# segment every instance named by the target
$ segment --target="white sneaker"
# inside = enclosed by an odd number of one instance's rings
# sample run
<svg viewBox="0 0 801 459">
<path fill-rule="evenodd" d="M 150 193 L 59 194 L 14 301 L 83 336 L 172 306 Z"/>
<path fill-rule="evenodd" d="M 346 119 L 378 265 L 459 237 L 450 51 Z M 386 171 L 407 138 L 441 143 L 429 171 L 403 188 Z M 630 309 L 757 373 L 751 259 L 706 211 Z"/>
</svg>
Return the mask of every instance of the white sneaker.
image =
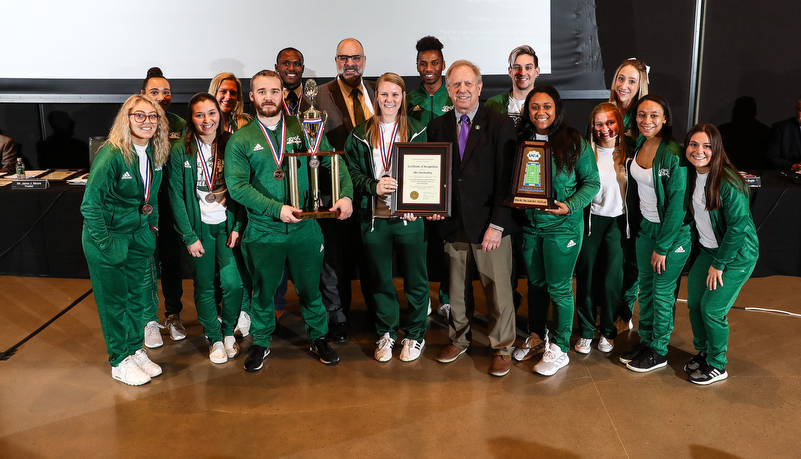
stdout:
<svg viewBox="0 0 801 459">
<path fill-rule="evenodd" d="M 210 346 L 210 359 L 212 363 L 219 364 L 226 363 L 228 360 L 228 356 L 225 349 L 222 341 L 217 341 Z"/>
<path fill-rule="evenodd" d="M 155 321 L 151 321 L 146 324 L 144 332 L 145 336 L 144 341 L 145 346 L 149 348 L 157 348 L 163 346 L 163 340 L 161 334 L 161 329 L 165 328 L 164 326 Z"/>
<path fill-rule="evenodd" d="M 186 331 L 181 319 L 177 314 L 173 314 L 168 317 L 164 325 L 167 329 L 172 340 L 177 341 L 182 340 L 186 338 Z"/>
<path fill-rule="evenodd" d="M 225 351 L 229 359 L 235 358 L 239 353 L 239 346 L 236 341 L 234 336 L 225 336 L 223 342 Z"/>
<path fill-rule="evenodd" d="M 417 341 L 410 339 L 403 338 L 402 342 L 403 348 L 400 355 L 400 360 L 404 362 L 410 362 L 415 360 L 419 358 L 421 354 L 422 350 L 425 345 L 425 340 Z"/>
<path fill-rule="evenodd" d="M 133 358 L 138 367 L 148 375 L 152 378 L 158 376 L 162 374 L 162 368 L 157 364 L 151 361 L 147 355 L 147 351 L 143 348 L 141 348 L 134 353 Z"/>
<path fill-rule="evenodd" d="M 390 336 L 389 333 L 385 333 L 376 344 L 377 344 L 377 348 L 375 352 L 375 358 L 380 362 L 386 362 L 392 359 L 392 353 L 395 342 Z"/>
<path fill-rule="evenodd" d="M 538 373 L 545 376 L 550 376 L 556 373 L 560 369 L 568 365 L 569 361 L 568 354 L 564 352 L 554 343 L 550 343 L 548 350 L 546 350 L 540 362 L 537 363 L 534 367 L 534 372 Z"/>
<path fill-rule="evenodd" d="M 598 350 L 604 353 L 607 353 L 613 350 L 614 346 L 614 340 L 612 339 L 608 339 L 602 336 L 601 337 L 598 344 Z"/>
<path fill-rule="evenodd" d="M 584 354 L 589 354 L 591 350 L 591 339 L 579 338 L 574 347 L 574 349 L 577 353 Z"/>
<path fill-rule="evenodd" d="M 244 337 L 249 336 L 249 331 L 251 324 L 251 319 L 248 313 L 244 311 L 241 311 L 236 324 L 234 331 L 234 333 L 239 332 Z"/>
<path fill-rule="evenodd" d="M 450 314 L 451 305 L 448 303 L 444 303 L 439 306 L 437 310 L 438 315 L 439 315 L 447 320 Z"/>
<path fill-rule="evenodd" d="M 543 351 L 548 345 L 548 340 L 547 333 L 544 341 L 535 333 L 531 333 L 530 337 L 527 337 L 522 347 L 515 349 L 512 356 L 516 361 L 523 361 L 531 359 L 535 355 Z"/>
<path fill-rule="evenodd" d="M 145 384 L 151 381 L 151 377 L 140 368 L 134 360 L 134 356 L 128 356 L 117 366 L 112 368 L 112 372 L 111 372 L 113 379 L 120 381 L 126 384 L 136 386 Z"/>
</svg>

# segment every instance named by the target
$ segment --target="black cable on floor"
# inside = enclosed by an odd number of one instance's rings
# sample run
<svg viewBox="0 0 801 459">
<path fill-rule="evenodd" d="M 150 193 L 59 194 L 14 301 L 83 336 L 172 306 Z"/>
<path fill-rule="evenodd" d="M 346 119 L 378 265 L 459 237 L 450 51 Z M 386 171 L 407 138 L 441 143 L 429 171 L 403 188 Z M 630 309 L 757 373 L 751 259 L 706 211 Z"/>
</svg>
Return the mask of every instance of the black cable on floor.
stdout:
<svg viewBox="0 0 801 459">
<path fill-rule="evenodd" d="M 3 353 L 0 353 L 0 361 L 5 361 L 15 354 L 19 347 L 28 341 L 70 310 L 93 292 L 90 288 L 88 291 L 78 298 L 72 303 L 49 320 L 22 340 L 14 345 Z"/>
<path fill-rule="evenodd" d="M 58 200 L 67 190 L 60 192 L 47 208 L 31 226 L 19 240 L 15 242 L 7 249 L 0 254 L 0 259 L 7 255 L 10 251 L 25 239 L 30 233 L 42 220 L 46 216 L 53 206 Z"/>
</svg>

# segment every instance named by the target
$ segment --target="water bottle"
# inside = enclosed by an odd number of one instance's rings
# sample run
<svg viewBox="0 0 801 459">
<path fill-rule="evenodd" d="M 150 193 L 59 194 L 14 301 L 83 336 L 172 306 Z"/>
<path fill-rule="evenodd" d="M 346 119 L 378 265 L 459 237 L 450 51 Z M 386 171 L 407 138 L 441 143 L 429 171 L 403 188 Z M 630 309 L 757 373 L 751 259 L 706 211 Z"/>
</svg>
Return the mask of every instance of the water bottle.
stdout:
<svg viewBox="0 0 801 459">
<path fill-rule="evenodd" d="M 20 179 L 24 179 L 25 177 L 25 166 L 23 162 L 22 158 L 17 158 L 16 163 L 16 170 L 17 178 Z"/>
</svg>

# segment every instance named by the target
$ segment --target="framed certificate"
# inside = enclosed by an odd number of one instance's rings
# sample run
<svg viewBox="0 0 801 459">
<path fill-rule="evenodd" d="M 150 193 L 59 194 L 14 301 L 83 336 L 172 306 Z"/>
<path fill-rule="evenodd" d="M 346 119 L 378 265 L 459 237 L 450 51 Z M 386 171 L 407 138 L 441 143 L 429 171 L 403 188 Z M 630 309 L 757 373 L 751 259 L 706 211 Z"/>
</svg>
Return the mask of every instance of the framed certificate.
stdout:
<svg viewBox="0 0 801 459">
<path fill-rule="evenodd" d="M 552 177 L 551 154 L 548 144 L 543 141 L 525 141 L 519 147 L 515 159 L 511 193 L 504 204 L 518 208 L 558 208 L 554 204 L 552 194 L 551 181 Z"/>
<path fill-rule="evenodd" d="M 413 213 L 418 216 L 440 215 L 448 218 L 451 214 L 451 177 L 452 167 L 451 156 L 452 144 L 448 142 L 436 143 L 423 143 L 397 142 L 393 147 L 392 175 L 398 182 L 398 189 L 391 195 L 390 208 L 392 216 L 401 216 L 405 213 Z"/>
</svg>

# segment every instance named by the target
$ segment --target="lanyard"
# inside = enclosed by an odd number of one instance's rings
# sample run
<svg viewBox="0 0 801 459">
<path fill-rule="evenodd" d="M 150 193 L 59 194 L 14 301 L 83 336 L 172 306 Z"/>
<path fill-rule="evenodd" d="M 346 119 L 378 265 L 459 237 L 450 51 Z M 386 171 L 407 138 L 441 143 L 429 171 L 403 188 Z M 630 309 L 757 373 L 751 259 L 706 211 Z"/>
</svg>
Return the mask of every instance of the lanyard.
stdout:
<svg viewBox="0 0 801 459">
<path fill-rule="evenodd" d="M 272 152 L 273 156 L 278 168 L 281 167 L 286 145 L 286 128 L 285 123 L 282 123 L 283 119 L 283 114 L 276 128 L 277 132 L 280 128 L 280 146 L 276 147 L 272 138 L 269 134 L 268 130 L 264 124 L 257 118 L 260 127 L 265 137 Z"/>
<path fill-rule="evenodd" d="M 217 152 L 213 141 L 212 144 L 212 164 L 211 166 L 212 170 L 210 173 L 207 159 L 203 155 L 200 139 L 196 136 L 196 140 L 198 147 L 198 153 L 201 159 L 202 170 L 206 181 L 208 186 L 209 192 L 213 192 L 213 187 L 216 181 L 217 166 Z"/>
<path fill-rule="evenodd" d="M 383 168 L 385 172 L 389 172 L 389 168 L 391 160 L 392 148 L 393 147 L 398 130 L 398 124 L 397 120 L 394 125 L 391 137 L 387 145 L 385 145 L 383 129 L 379 123 L 379 128 L 381 132 L 381 139 L 379 143 L 379 149 Z"/>
</svg>

